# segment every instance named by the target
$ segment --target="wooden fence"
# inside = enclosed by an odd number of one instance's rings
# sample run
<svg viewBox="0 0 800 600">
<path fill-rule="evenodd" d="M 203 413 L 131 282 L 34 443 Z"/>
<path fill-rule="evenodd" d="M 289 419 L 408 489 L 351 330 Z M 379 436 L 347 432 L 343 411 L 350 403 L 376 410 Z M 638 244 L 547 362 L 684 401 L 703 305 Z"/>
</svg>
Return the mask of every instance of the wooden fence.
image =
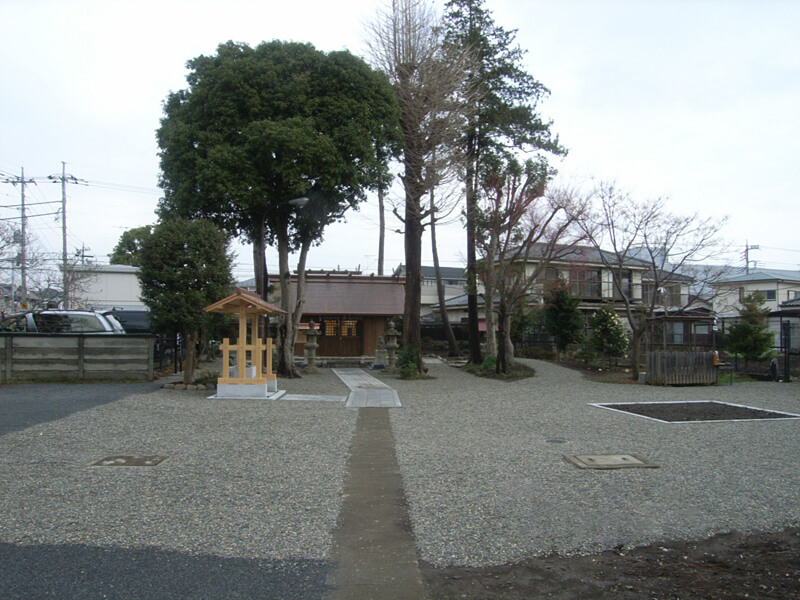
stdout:
<svg viewBox="0 0 800 600">
<path fill-rule="evenodd" d="M 713 352 L 674 352 L 657 351 L 648 353 L 647 383 L 657 385 L 711 385 L 717 383 L 718 375 L 718 368 L 713 365 Z"/>
<path fill-rule="evenodd" d="M 24 334 L 2 333 L 0 337 L 0 377 L 3 383 L 16 381 L 59 380 L 153 380 L 153 336 L 145 335 Z"/>
</svg>

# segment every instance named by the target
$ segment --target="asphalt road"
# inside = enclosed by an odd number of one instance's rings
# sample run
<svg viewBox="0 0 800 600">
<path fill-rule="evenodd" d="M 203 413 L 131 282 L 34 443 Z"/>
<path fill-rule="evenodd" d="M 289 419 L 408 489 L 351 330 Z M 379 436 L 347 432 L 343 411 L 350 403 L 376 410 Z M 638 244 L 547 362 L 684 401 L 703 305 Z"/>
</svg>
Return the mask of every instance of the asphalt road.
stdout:
<svg viewBox="0 0 800 600">
<path fill-rule="evenodd" d="M 73 413 L 118 400 L 132 394 L 141 394 L 155 391 L 162 385 L 158 382 L 141 383 L 66 384 L 26 384 L 8 385 L 0 387 L 0 435 L 24 429 L 31 426 L 63 418 Z"/>
</svg>

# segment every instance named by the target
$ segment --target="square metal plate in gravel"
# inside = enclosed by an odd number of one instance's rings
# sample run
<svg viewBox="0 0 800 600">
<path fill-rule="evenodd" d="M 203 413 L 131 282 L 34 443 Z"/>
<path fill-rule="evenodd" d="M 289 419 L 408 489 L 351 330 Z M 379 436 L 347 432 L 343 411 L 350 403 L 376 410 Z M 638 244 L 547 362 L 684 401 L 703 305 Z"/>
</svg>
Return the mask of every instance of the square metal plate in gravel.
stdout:
<svg viewBox="0 0 800 600">
<path fill-rule="evenodd" d="M 103 458 L 91 463 L 90 466 L 118 467 L 122 466 L 129 467 L 145 467 L 156 466 L 170 457 L 164 455 L 146 455 L 142 456 L 128 455 L 116 455 Z"/>
<path fill-rule="evenodd" d="M 610 469 L 633 468 L 658 468 L 658 465 L 655 464 L 635 455 L 629 454 L 564 454 L 565 459 L 576 466 L 582 469 Z"/>
<path fill-rule="evenodd" d="M 768 410 L 747 406 L 715 401 L 670 401 L 666 402 L 618 403 L 594 403 L 590 405 L 629 414 L 667 423 L 690 423 L 724 421 L 740 421 L 774 419 L 799 419 L 800 415 L 778 411 Z"/>
</svg>

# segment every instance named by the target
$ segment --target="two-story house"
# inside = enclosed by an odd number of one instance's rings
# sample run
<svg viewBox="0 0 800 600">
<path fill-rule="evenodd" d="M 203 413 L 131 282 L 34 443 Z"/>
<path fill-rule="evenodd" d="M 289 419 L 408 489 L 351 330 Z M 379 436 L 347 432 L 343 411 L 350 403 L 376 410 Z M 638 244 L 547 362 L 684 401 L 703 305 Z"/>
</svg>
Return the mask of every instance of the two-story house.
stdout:
<svg viewBox="0 0 800 600">
<path fill-rule="evenodd" d="M 713 308 L 720 320 L 723 329 L 738 320 L 742 306 L 740 300 L 746 295 L 757 292 L 764 296 L 764 306 L 770 310 L 769 327 L 774 336 L 773 345 L 776 349 L 781 347 L 780 331 L 782 322 L 787 321 L 794 323 L 800 322 L 800 318 L 792 308 L 792 301 L 800 299 L 800 271 L 768 269 L 757 268 L 737 272 L 712 284 L 716 292 L 713 304 Z"/>
<path fill-rule="evenodd" d="M 691 277 L 677 273 L 654 272 L 649 262 L 631 256 L 620 263 L 617 256 L 612 253 L 587 246 L 579 246 L 560 253 L 541 270 L 544 246 L 536 245 L 529 251 L 525 266 L 526 274 L 532 275 L 539 271 L 529 297 L 529 306 L 540 306 L 544 301 L 547 289 L 560 280 L 567 285 L 572 295 L 580 300 L 579 308 L 588 316 L 601 305 L 610 303 L 614 305 L 626 327 L 628 323 L 625 313 L 625 298 L 631 306 L 654 306 L 649 322 L 651 343 L 674 345 L 711 345 L 713 319 L 708 307 L 703 306 L 690 296 Z M 466 320 L 466 295 L 447 300 L 446 307 L 453 323 Z M 485 329 L 483 298 L 479 298 L 481 327 Z"/>
</svg>

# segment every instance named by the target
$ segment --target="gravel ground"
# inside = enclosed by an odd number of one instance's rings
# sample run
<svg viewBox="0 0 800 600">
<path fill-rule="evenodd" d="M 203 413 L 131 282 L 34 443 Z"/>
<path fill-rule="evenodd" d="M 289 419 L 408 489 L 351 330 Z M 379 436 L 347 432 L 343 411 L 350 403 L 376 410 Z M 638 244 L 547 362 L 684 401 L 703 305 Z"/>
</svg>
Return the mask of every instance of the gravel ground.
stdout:
<svg viewBox="0 0 800 600">
<path fill-rule="evenodd" d="M 328 568 L 331 537 L 339 511 L 349 449 L 358 413 L 339 402 L 208 400 L 202 392 L 156 391 L 97 404 L 91 402 L 0 437 L 0 561 L 5 567 L 0 597 L 118 598 L 121 585 L 136 597 L 259 597 L 253 590 L 270 590 L 285 598 L 319 598 Z M 590 402 L 717 400 L 800 413 L 800 385 L 758 383 L 716 387 L 670 388 L 590 382 L 574 371 L 532 360 L 538 377 L 511 383 L 480 379 L 442 364 L 430 364 L 431 381 L 402 381 L 385 372 L 372 372 L 397 390 L 404 408 L 389 411 L 420 558 L 432 565 L 497 565 L 552 553 L 573 555 L 671 540 L 704 538 L 718 532 L 772 530 L 799 524 L 800 476 L 798 472 L 800 420 L 667 424 L 589 406 Z M 563 453 L 633 453 L 658 464 L 661 468 L 606 471 L 580 470 L 564 461 Z M 279 383 L 291 394 L 346 395 L 348 390 L 329 369 L 319 374 Z M 171 458 L 155 468 L 89 467 L 89 462 L 114 454 L 166 454 Z M 0 396 L 24 393 L 24 386 L 0 389 Z M 156 579 L 135 577 L 139 566 Z"/>
<path fill-rule="evenodd" d="M 245 400 L 208 400 L 202 392 L 159 391 L 128 397 L 4 435 L 0 441 L 0 542 L 22 545 L 83 545 L 101 548 L 130 549 L 149 548 L 234 559 L 326 560 L 340 504 L 348 451 L 358 413 L 334 402 L 256 402 Z M 347 390 L 332 373 L 281 383 L 293 393 L 307 394 L 332 393 L 346 395 Z M 167 455 L 171 458 L 156 467 L 89 467 L 89 462 L 117 454 Z M 2 393 L 25 394 L 23 386 Z"/>
<path fill-rule="evenodd" d="M 668 540 L 700 539 L 722 531 L 776 530 L 799 522 L 800 475 L 798 471 L 800 420 L 667 424 L 589 406 L 590 402 L 717 400 L 800 414 L 800 385 L 756 383 L 727 386 L 671 388 L 591 382 L 576 372 L 544 362 L 526 361 L 538 371 L 535 378 L 506 383 L 476 378 L 442 364 L 429 365 L 433 381 L 392 381 L 405 408 L 391 411 L 396 448 L 421 559 L 436 566 L 455 565 L 488 566 L 554 553 L 568 556 Z M 581 470 L 563 460 L 563 454 L 633 453 L 658 464 L 659 469 Z"/>
</svg>

